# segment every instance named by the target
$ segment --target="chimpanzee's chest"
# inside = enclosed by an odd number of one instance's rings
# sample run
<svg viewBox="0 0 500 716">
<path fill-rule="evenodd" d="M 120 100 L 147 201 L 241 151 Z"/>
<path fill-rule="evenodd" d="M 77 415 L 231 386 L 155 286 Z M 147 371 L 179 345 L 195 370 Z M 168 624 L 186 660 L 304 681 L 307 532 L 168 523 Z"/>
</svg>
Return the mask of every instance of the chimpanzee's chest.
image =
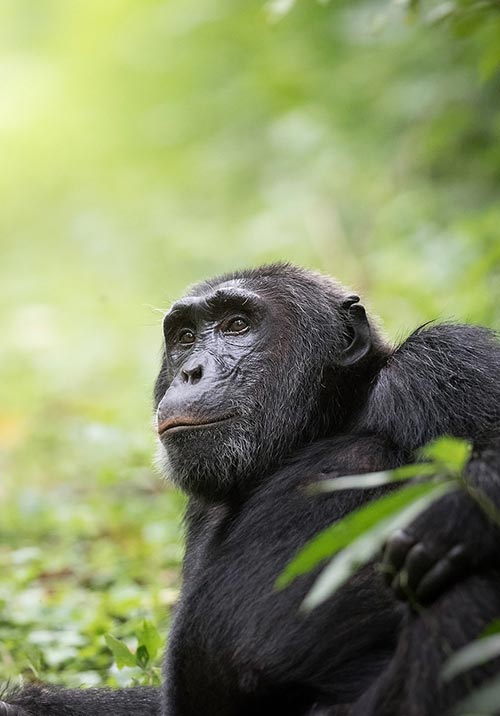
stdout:
<svg viewBox="0 0 500 716">
<path fill-rule="evenodd" d="M 240 528 L 233 525 L 229 535 L 223 525 L 212 526 L 211 532 L 197 547 L 196 563 L 190 565 L 182 600 L 174 629 L 174 642 L 170 648 L 170 657 L 177 682 L 184 684 L 182 700 L 187 707 L 179 712 L 185 714 L 207 713 L 202 694 L 210 693 L 209 701 L 214 714 L 237 713 L 253 698 L 275 688 L 275 683 L 286 679 L 298 650 L 289 651 L 289 630 L 284 626 L 292 624 L 297 637 L 304 617 L 299 615 L 300 600 L 296 588 L 293 594 L 276 591 L 275 581 L 290 554 L 285 542 L 265 534 L 258 538 L 248 529 L 245 539 L 240 540 Z M 196 689 L 190 689 L 190 684 L 197 683 Z"/>
<path fill-rule="evenodd" d="M 269 495 L 260 503 L 256 500 L 239 514 L 228 519 L 224 512 L 208 514 L 203 524 L 198 524 L 199 536 L 189 544 L 183 595 L 169 645 L 167 680 L 175 684 L 175 715 L 189 716 L 200 713 L 216 714 L 272 713 L 277 702 L 282 710 L 284 698 L 288 701 L 287 714 L 304 714 L 308 704 L 315 702 L 315 694 L 333 688 L 336 670 L 350 661 L 355 662 L 359 645 L 351 630 L 363 630 L 363 619 L 367 617 L 366 598 L 374 589 L 370 586 L 371 572 L 360 577 L 364 586 L 342 590 L 334 599 L 309 614 L 300 612 L 300 605 L 315 576 L 306 575 L 281 592 L 274 585 L 280 573 L 301 546 L 319 530 L 339 518 L 346 508 L 339 502 L 320 508 L 300 495 L 300 501 L 289 495 L 278 494 L 275 499 Z M 365 654 L 369 641 L 364 634 L 361 640 Z M 372 622 L 378 621 L 372 611 L 376 598 L 368 615 Z M 381 623 L 375 638 L 386 625 Z"/>
</svg>

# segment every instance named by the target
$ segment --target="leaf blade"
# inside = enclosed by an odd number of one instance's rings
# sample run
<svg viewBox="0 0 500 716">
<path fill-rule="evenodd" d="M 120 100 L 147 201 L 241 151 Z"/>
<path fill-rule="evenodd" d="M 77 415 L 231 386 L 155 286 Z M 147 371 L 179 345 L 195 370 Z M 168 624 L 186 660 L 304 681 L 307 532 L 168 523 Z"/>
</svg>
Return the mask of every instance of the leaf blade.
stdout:
<svg viewBox="0 0 500 716">
<path fill-rule="evenodd" d="M 136 666 L 136 658 L 125 643 L 119 640 L 109 633 L 105 635 L 105 640 L 108 647 L 112 653 L 118 668 L 121 669 L 126 666 Z"/>
<path fill-rule="evenodd" d="M 356 538 L 373 527 L 381 520 L 393 514 L 413 500 L 428 492 L 437 483 L 420 483 L 405 487 L 366 504 L 350 513 L 321 532 L 306 544 L 288 564 L 276 580 L 276 586 L 280 589 L 286 586 L 297 577 L 309 571 L 320 563 L 346 547 Z"/>
<path fill-rule="evenodd" d="M 494 716 L 498 711 L 498 705 L 500 702 L 500 677 L 496 676 L 481 687 L 476 690 L 467 698 L 456 706 L 456 716 Z"/>
<path fill-rule="evenodd" d="M 370 530 L 368 530 L 355 540 L 336 557 L 330 563 L 321 573 L 300 607 L 306 611 L 310 611 L 335 593 L 360 566 L 368 562 L 376 553 L 390 534 L 397 529 L 403 527 L 414 519 L 434 501 L 455 488 L 454 482 L 431 484 L 427 493 L 414 500 L 408 505 L 384 520 L 380 520 L 378 524 Z"/>
<path fill-rule="evenodd" d="M 482 664 L 500 655 L 500 634 L 494 634 L 476 640 L 454 653 L 447 661 L 444 666 L 442 672 L 442 677 L 445 681 L 449 681 L 459 674 Z"/>
</svg>

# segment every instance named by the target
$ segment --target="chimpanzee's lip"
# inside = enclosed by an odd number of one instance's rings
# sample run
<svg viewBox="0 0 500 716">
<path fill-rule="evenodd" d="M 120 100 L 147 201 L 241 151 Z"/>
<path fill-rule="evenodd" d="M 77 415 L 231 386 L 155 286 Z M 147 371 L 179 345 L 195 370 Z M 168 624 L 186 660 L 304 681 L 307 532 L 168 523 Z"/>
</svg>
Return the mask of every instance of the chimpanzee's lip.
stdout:
<svg viewBox="0 0 500 716">
<path fill-rule="evenodd" d="M 215 425 L 226 421 L 235 416 L 232 414 L 219 417 L 211 417 L 204 419 L 199 417 L 185 416 L 179 416 L 171 418 L 168 418 L 158 425 L 158 433 L 161 437 L 167 431 L 178 432 L 184 429 L 190 429 Z"/>
</svg>

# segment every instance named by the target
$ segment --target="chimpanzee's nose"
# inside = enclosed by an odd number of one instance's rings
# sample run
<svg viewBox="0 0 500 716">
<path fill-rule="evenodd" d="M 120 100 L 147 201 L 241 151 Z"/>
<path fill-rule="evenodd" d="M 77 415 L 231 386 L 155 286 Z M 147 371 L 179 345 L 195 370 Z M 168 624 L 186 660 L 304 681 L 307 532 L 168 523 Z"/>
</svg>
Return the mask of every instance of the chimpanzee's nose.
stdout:
<svg viewBox="0 0 500 716">
<path fill-rule="evenodd" d="M 181 371 L 181 375 L 183 382 L 194 385 L 200 381 L 203 375 L 203 370 L 201 365 L 198 364 L 193 367 L 184 367 Z"/>
</svg>

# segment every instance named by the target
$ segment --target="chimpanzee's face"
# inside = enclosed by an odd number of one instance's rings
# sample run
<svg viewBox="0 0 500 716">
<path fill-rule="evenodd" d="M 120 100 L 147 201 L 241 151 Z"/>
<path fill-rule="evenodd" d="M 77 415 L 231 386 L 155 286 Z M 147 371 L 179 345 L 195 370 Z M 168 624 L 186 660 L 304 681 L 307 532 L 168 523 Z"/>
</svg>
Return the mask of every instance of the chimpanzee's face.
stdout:
<svg viewBox="0 0 500 716">
<path fill-rule="evenodd" d="M 203 283 L 171 307 L 164 320 L 165 349 L 162 366 L 155 387 L 156 420 L 159 437 L 158 463 L 170 478 L 188 493 L 217 500 L 263 476 L 295 448 L 326 433 L 342 410 L 337 382 L 344 379 L 339 357 L 346 354 L 352 364 L 352 354 L 343 350 L 352 341 L 353 331 L 348 329 L 350 299 L 346 299 L 343 288 L 315 274 L 288 265 L 241 273 L 233 279 Z"/>
<path fill-rule="evenodd" d="M 155 390 L 157 406 L 156 418 L 160 442 L 159 459 L 173 481 L 185 490 L 197 494 L 213 494 L 227 491 L 236 474 L 241 475 L 256 462 L 259 445 L 264 438 L 258 426 L 263 425 L 262 414 L 267 405 L 264 375 L 270 372 L 275 352 L 280 342 L 273 326 L 273 310 L 258 294 L 243 287 L 240 282 L 228 282 L 201 296 L 189 296 L 174 304 L 164 319 L 165 352 L 163 365 Z"/>
</svg>

